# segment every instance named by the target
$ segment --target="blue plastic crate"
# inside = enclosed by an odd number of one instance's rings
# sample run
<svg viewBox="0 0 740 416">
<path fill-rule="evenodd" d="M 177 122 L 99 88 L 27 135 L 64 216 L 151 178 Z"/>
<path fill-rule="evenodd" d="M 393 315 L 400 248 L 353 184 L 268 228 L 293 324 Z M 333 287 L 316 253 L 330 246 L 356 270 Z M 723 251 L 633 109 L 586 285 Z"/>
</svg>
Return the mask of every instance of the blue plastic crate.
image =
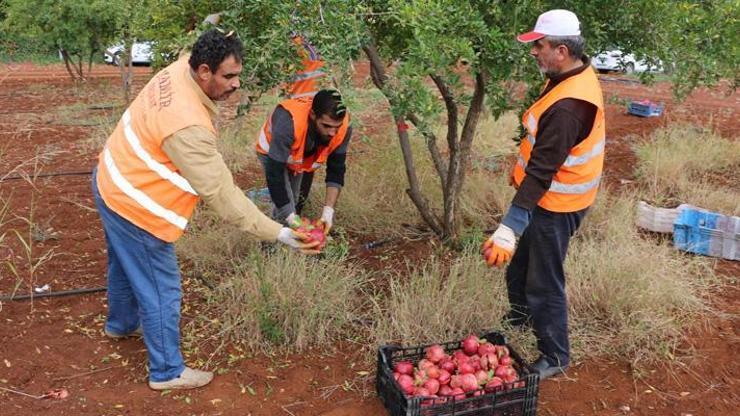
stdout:
<svg viewBox="0 0 740 416">
<path fill-rule="evenodd" d="M 728 216 L 692 207 L 685 207 L 674 222 L 673 242 L 675 247 L 681 250 L 698 254 L 735 260 L 740 260 L 740 242 L 740 217 Z"/>
<path fill-rule="evenodd" d="M 663 104 L 660 104 L 649 102 L 642 101 L 644 102 L 630 102 L 628 106 L 628 113 L 639 116 L 644 117 L 653 117 L 660 116 L 662 113 L 664 108 Z"/>
<path fill-rule="evenodd" d="M 252 188 L 246 192 L 247 197 L 255 203 L 259 203 L 270 204 L 272 201 L 267 187 L 259 189 Z"/>
</svg>

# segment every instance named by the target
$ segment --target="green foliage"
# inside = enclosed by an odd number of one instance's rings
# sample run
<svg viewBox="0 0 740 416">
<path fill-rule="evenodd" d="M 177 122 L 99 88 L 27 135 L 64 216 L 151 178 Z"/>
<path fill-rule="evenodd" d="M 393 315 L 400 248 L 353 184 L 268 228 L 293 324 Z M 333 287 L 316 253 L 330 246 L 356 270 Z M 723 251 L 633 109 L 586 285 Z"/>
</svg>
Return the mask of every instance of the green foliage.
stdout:
<svg viewBox="0 0 740 416">
<path fill-rule="evenodd" d="M 300 34 L 320 51 L 322 58 L 336 67 L 334 71 L 337 75 L 346 72 L 351 58 L 357 58 L 361 41 L 361 21 L 355 18 L 355 1 L 322 1 L 312 0 L 297 2 L 257 2 L 246 0 L 234 1 L 224 11 L 222 25 L 225 29 L 236 29 L 245 46 L 244 71 L 241 77 L 247 90 L 258 95 L 288 80 L 299 69 L 300 60 L 297 50 L 291 39 L 293 35 Z"/>
<path fill-rule="evenodd" d="M 389 85 L 389 90 L 398 91 L 395 95 L 398 99 L 397 113 L 414 112 L 426 119 L 438 113 L 442 107 L 436 99 L 436 93 L 425 80 L 431 74 L 440 75 L 451 87 L 460 104 L 466 104 L 470 97 L 462 81 L 461 74 L 476 74 L 485 69 L 491 79 L 487 86 L 490 108 L 497 116 L 512 106 L 512 98 L 502 80 L 525 80 L 535 68 L 526 58 L 528 50 L 517 43 L 514 36 L 530 26 L 537 11 L 536 2 L 520 2 L 513 4 L 502 4 L 505 2 L 440 0 L 434 1 L 416 0 L 412 1 L 396 0 L 387 2 L 372 2 L 374 15 L 367 17 L 369 32 L 377 44 L 379 52 L 386 61 L 398 63 L 398 69 Z M 429 103 L 436 100 L 435 106 Z"/>
<path fill-rule="evenodd" d="M 224 10 L 228 2 L 208 0 L 207 1 L 193 0 L 174 1 L 166 0 L 150 0 L 151 6 L 147 10 L 148 14 L 142 19 L 142 37 L 155 42 L 154 65 L 159 67 L 164 66 L 177 58 L 180 51 L 191 46 L 205 27 L 211 27 L 202 23 L 206 16 Z"/>
<path fill-rule="evenodd" d="M 119 9 L 123 6 L 123 2 L 112 2 L 105 0 L 70 0 L 62 2 L 51 0 L 6 0 L 5 19 L 3 23 L 3 29 L 19 38 L 48 49 L 62 49 L 79 58 L 86 58 L 101 50 L 110 40 L 115 31 Z"/>
<path fill-rule="evenodd" d="M 616 48 L 653 64 L 661 62 L 664 69 L 672 74 L 676 96 L 684 97 L 699 85 L 715 85 L 721 78 L 729 78 L 737 88 L 738 41 L 740 9 L 736 0 L 714 0 L 710 1 L 692 0 L 670 1 L 628 1 L 616 2 L 609 0 L 584 1 L 580 0 L 551 1 L 553 7 L 569 8 L 577 13 L 582 23 L 584 34 L 593 52 Z M 642 79 L 651 80 L 653 74 L 641 74 Z"/>
<path fill-rule="evenodd" d="M 670 27 L 669 49 L 661 53 L 665 61 L 673 65 L 674 80 L 684 80 L 675 84 L 675 91 L 678 96 L 685 96 L 697 85 L 714 85 L 724 78 L 730 79 L 733 91 L 740 84 L 740 75 L 737 70 L 740 59 L 739 39 L 740 27 L 740 6 L 736 0 L 716 0 L 714 1 L 683 1 L 673 9 L 676 18 L 666 20 Z"/>
</svg>

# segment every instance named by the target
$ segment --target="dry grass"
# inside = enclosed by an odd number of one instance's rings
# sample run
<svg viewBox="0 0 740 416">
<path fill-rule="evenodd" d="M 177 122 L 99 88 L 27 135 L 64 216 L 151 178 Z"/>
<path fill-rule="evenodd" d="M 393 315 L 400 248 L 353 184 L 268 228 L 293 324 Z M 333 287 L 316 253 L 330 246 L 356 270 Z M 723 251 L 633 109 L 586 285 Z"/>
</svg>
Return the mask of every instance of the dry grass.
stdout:
<svg viewBox="0 0 740 416">
<path fill-rule="evenodd" d="M 346 239 L 330 259 L 316 261 L 281 249 L 267 254 L 203 210 L 190 231 L 177 248 L 193 264 L 193 271 L 214 286 L 209 309 L 218 317 L 205 329 L 212 339 L 238 341 L 254 349 L 269 349 L 276 345 L 298 348 L 329 345 L 351 336 L 368 345 L 392 342 L 411 344 L 454 339 L 473 331 L 501 328 L 500 318 L 508 308 L 503 271 L 486 268 L 477 253 L 483 229 L 494 225 L 498 215 L 509 205 L 513 192 L 507 183 L 512 154 L 517 150 L 510 138 L 516 133 L 517 118 L 510 114 L 497 121 L 484 117 L 462 199 L 463 222 L 469 242 L 462 253 L 440 248 L 434 256 L 408 268 L 408 273 L 363 271 L 347 257 Z M 603 189 L 577 236 L 573 238 L 566 264 L 570 310 L 571 338 L 574 357 L 624 357 L 639 366 L 672 356 L 687 327 L 711 311 L 706 300 L 720 282 L 714 275 L 710 259 L 681 254 L 667 244 L 639 234 L 634 225 L 636 194 L 613 194 Z M 337 215 L 337 226 L 353 236 L 404 234 L 402 225 L 421 223 L 406 193 L 406 176 L 392 125 L 355 145 Z M 693 197 L 687 201 L 708 208 L 738 204 L 713 179 L 734 173 L 740 153 L 734 151 L 736 145 L 714 136 L 695 138 L 697 130 L 675 129 L 657 134 L 653 141 L 639 149 L 641 185 L 664 198 Z M 224 133 L 224 152 L 235 170 L 252 162 L 253 133 L 263 119 L 256 116 L 232 125 L 234 134 Z M 420 135 L 412 138 L 419 178 L 430 201 L 440 201 L 439 183 Z M 532 333 L 503 329 L 528 359 L 536 355 Z M 324 194 L 314 190 L 309 210 L 317 211 Z M 692 155 L 709 152 L 710 156 L 697 161 Z M 363 323 L 372 315 L 371 334 Z M 689 189 L 688 181 L 702 184 Z M 381 291 L 373 296 L 366 294 L 371 290 Z M 314 181 L 321 188 L 321 176 Z"/>
<path fill-rule="evenodd" d="M 351 323 L 360 319 L 364 301 L 363 289 L 368 280 L 367 276 L 355 266 L 334 262 L 317 260 L 282 249 L 274 254 L 266 255 L 255 250 L 251 252 L 251 257 L 240 264 L 234 264 L 235 275 L 220 285 L 214 295 L 221 310 L 223 336 L 242 342 L 252 347 L 269 348 L 276 344 L 295 349 L 303 349 L 310 346 L 327 346 L 338 340 L 346 339 L 354 332 L 350 330 Z"/>
<path fill-rule="evenodd" d="M 645 191 L 643 197 L 655 204 L 663 206 L 676 206 L 683 202 L 731 215 L 740 215 L 740 191 L 737 185 L 740 180 L 740 142 L 722 137 L 708 130 L 686 125 L 678 125 L 656 131 L 646 143 L 637 146 L 635 150 L 639 162 L 636 173 Z"/>
<path fill-rule="evenodd" d="M 671 247 L 640 236 L 634 226 L 635 196 L 610 195 L 608 191 L 603 191 L 597 204 L 587 218 L 580 233 L 572 240 L 566 264 L 570 310 L 571 337 L 574 357 L 625 357 L 637 366 L 672 357 L 678 343 L 683 340 L 684 330 L 702 314 L 711 313 L 707 302 L 710 292 L 720 283 L 712 271 L 712 261 L 705 258 L 683 255 Z M 453 339 L 468 332 L 502 327 L 499 319 L 508 309 L 503 271 L 486 268 L 475 250 L 456 256 L 450 264 L 438 258 L 432 258 L 406 276 L 392 276 L 387 296 L 377 305 L 374 315 L 378 317 L 374 330 L 375 342 L 382 343 L 397 341 L 407 345 Z M 530 335 L 517 331 L 507 331 L 530 358 L 537 354 Z"/>
<path fill-rule="evenodd" d="M 301 255 L 284 248 L 261 248 L 256 244 L 250 244 L 242 251 L 231 252 L 228 262 L 220 264 L 224 270 L 214 282 L 214 290 L 208 293 L 211 319 L 200 320 L 203 326 L 190 327 L 191 331 L 207 330 L 206 338 L 223 346 L 233 343 L 253 349 L 269 351 L 277 347 L 290 350 L 301 350 L 313 346 L 331 346 L 336 340 L 348 339 L 354 335 L 352 324 L 363 320 L 362 311 L 366 311 L 364 290 L 370 277 L 354 265 L 333 260 L 322 260 Z"/>
<path fill-rule="evenodd" d="M 407 185 L 400 149 L 395 145 L 390 145 L 383 140 L 374 140 L 363 146 L 362 153 L 351 157 L 348 164 L 344 187 L 337 208 L 337 225 L 354 234 L 387 235 L 398 235 L 404 231 L 398 226 L 405 223 L 419 223 L 417 212 L 405 192 Z M 433 179 L 431 171 L 422 165 L 418 171 L 424 189 L 431 188 L 429 184 Z M 396 133 L 389 127 L 383 135 L 390 138 Z M 321 177 L 316 177 L 316 183 L 322 183 Z"/>
<path fill-rule="evenodd" d="M 421 218 L 406 193 L 408 184 L 401 151 L 396 143 L 396 132 L 390 125 L 382 134 L 383 138 L 374 138 L 363 147 L 363 153 L 351 159 L 338 213 L 342 217 L 337 221 L 349 231 L 356 234 L 393 235 L 404 234 L 400 224 L 421 224 Z M 498 120 L 486 114 L 482 117 L 471 160 L 471 169 L 466 176 L 460 203 L 461 222 L 467 227 L 482 229 L 490 226 L 495 218 L 510 202 L 511 192 L 506 184 L 508 180 L 509 161 L 508 156 L 517 151 L 511 139 L 515 131 L 516 122 L 514 114 L 508 114 Z M 417 174 L 422 189 L 436 213 L 442 212 L 442 192 L 439 179 L 433 167 L 425 142 L 419 133 L 412 130 L 411 140 Z M 446 153 L 445 141 L 439 139 L 440 152 Z M 438 129 L 437 136 L 443 138 L 443 131 Z"/>
<path fill-rule="evenodd" d="M 375 326 L 373 331 L 376 343 L 398 342 L 408 345 L 459 338 L 472 331 L 476 332 L 498 327 L 500 318 L 508 308 L 503 272 L 496 269 L 488 269 L 477 253 L 469 253 L 457 257 L 449 265 L 438 257 L 429 259 L 424 265 L 411 270 L 408 276 L 394 275 L 390 277 L 390 283 L 387 295 L 375 308 L 374 315 L 376 319 Z"/>
<path fill-rule="evenodd" d="M 212 290 L 201 290 L 209 300 L 207 310 L 198 316 L 185 330 L 184 338 L 199 343 L 205 341 L 223 348 L 228 343 L 234 342 L 255 349 L 269 350 L 276 347 L 291 349 L 303 349 L 310 346 L 331 344 L 335 340 L 352 336 L 351 322 L 360 320 L 366 298 L 363 294 L 369 276 L 353 264 L 345 262 L 347 251 L 346 243 L 341 237 L 331 241 L 321 259 L 300 255 L 278 245 L 256 243 L 245 234 L 224 223 L 211 210 L 201 207 L 191 223 L 191 228 L 177 244 L 178 255 L 189 264 L 187 275 L 196 277 Z"/>
<path fill-rule="evenodd" d="M 683 337 L 685 328 L 700 316 L 710 312 L 707 300 L 711 291 L 719 282 L 712 269 L 712 261 L 706 258 L 683 255 L 668 244 L 640 236 L 634 224 L 636 197 L 632 195 L 614 195 L 604 189 L 586 220 L 578 236 L 573 239 L 566 262 L 571 319 L 571 337 L 576 355 L 625 357 L 638 365 L 670 357 Z"/>
</svg>

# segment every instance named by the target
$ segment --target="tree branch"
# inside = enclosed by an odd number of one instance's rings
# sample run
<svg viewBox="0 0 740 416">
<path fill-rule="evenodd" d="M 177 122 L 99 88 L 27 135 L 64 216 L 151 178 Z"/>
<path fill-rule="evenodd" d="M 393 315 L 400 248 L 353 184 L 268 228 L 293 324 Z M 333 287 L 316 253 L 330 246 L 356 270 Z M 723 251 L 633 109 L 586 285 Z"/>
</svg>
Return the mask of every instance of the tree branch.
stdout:
<svg viewBox="0 0 740 416">
<path fill-rule="evenodd" d="M 441 187 L 444 188 L 447 180 L 447 165 L 441 154 L 437 145 L 437 138 L 434 133 L 419 128 L 421 122 L 415 114 L 407 114 L 407 117 L 415 127 L 420 130 L 425 139 L 429 151 L 436 171 L 440 179 Z"/>
<path fill-rule="evenodd" d="M 421 192 L 420 185 L 417 177 L 413 160 L 413 154 L 410 143 L 404 116 L 397 116 L 393 118 L 396 123 L 398 136 L 403 156 L 409 187 L 406 191 L 409 196 L 424 220 L 438 236 L 444 237 L 444 231 L 437 218 L 431 209 L 426 199 Z M 374 84 L 387 98 L 392 107 L 395 103 L 395 99 L 385 90 L 387 77 L 382 62 L 374 45 L 371 44 L 363 47 L 363 49 L 370 62 L 371 78 Z"/>
<path fill-rule="evenodd" d="M 70 76 L 73 80 L 76 80 L 76 77 L 72 70 L 70 63 L 71 58 L 70 58 L 69 54 L 66 49 L 62 48 L 60 48 L 60 52 L 61 52 L 66 69 Z"/>
<path fill-rule="evenodd" d="M 371 70 L 370 72 L 371 78 L 374 84 L 379 90 L 384 91 L 385 85 L 387 79 L 383 65 L 379 57 L 377 50 L 374 45 L 368 45 L 363 48 L 370 61 Z M 426 140 L 427 147 L 429 150 L 436 170 L 440 178 L 443 189 L 447 179 L 447 167 L 442 157 L 437 144 L 437 137 L 431 132 L 420 129 Z M 409 113 L 405 116 L 417 129 L 421 124 L 419 118 L 414 114 Z M 394 98 L 386 96 L 392 106 L 394 103 Z"/>
<path fill-rule="evenodd" d="M 455 213 L 465 175 L 475 133 L 482 109 L 485 95 L 485 88 L 487 75 L 482 69 L 476 76 L 473 96 L 467 113 L 460 140 L 460 146 L 458 151 L 451 155 L 447 186 L 445 190 L 445 206 L 443 222 L 447 235 L 454 238 L 456 234 L 457 227 L 455 223 Z"/>
<path fill-rule="evenodd" d="M 447 140 L 450 151 L 452 152 L 457 150 L 457 135 L 458 113 L 458 109 L 452 92 L 442 78 L 438 75 L 434 74 L 429 74 L 440 92 L 445 103 L 448 119 L 448 127 Z"/>
<path fill-rule="evenodd" d="M 420 187 L 416 173 L 413 158 L 413 154 L 410 143 L 407 128 L 403 117 L 395 117 L 397 132 L 404 160 L 407 176 L 409 183 L 409 187 L 406 191 L 425 221 L 437 235 L 443 238 L 445 236 L 443 228 L 429 206 L 428 202 L 421 192 Z"/>
</svg>

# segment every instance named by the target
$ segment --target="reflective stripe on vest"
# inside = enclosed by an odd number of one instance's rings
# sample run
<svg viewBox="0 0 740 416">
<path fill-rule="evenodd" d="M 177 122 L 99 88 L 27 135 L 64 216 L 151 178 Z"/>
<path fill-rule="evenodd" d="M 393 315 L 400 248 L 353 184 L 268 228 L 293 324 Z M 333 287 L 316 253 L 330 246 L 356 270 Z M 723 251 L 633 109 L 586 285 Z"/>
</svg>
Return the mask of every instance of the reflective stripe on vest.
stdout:
<svg viewBox="0 0 740 416">
<path fill-rule="evenodd" d="M 265 153 L 269 152 L 270 146 L 264 131 L 264 128 L 261 128 L 259 137 L 258 141 L 259 145 Z"/>
<path fill-rule="evenodd" d="M 553 180 L 548 190 L 554 192 L 569 194 L 580 194 L 588 191 L 599 185 L 601 176 L 600 176 L 589 182 L 581 184 L 566 184 Z M 518 155 L 517 162 L 524 170 L 526 167 L 526 163 L 522 157 Z M 587 160 L 580 163 L 576 163 L 575 165 L 587 163 Z M 598 156 L 598 154 L 591 157 L 592 158 Z"/>
<path fill-rule="evenodd" d="M 530 143 L 533 149 L 536 142 L 536 138 L 531 134 L 527 134 L 526 140 L 527 139 Z"/>
<path fill-rule="evenodd" d="M 566 167 L 571 167 L 580 165 L 585 164 L 595 157 L 599 157 L 604 151 L 605 147 L 605 139 L 602 139 L 588 152 L 582 155 L 577 156 L 573 155 L 569 155 L 566 160 L 562 165 Z M 521 155 L 517 155 L 517 162 L 522 168 L 526 168 L 527 164 L 524 159 Z"/>
<path fill-rule="evenodd" d="M 142 147 L 141 142 L 131 126 L 131 117 L 130 112 L 127 108 L 122 117 L 124 129 L 124 135 L 127 141 L 138 157 L 145 163 L 147 167 L 157 173 L 160 177 L 169 181 L 182 190 L 197 196 L 197 192 L 194 190 L 186 179 L 177 173 L 172 171 L 162 164 L 153 159 L 149 153 Z"/>
<path fill-rule="evenodd" d="M 324 76 L 325 72 L 321 70 L 313 70 L 315 71 L 310 71 L 296 74 L 292 78 L 293 82 L 306 80 L 311 79 L 319 78 Z"/>
<path fill-rule="evenodd" d="M 187 226 L 188 220 L 172 211 L 165 208 L 158 204 L 143 192 L 135 188 L 131 183 L 127 181 L 116 166 L 110 151 L 107 147 L 104 150 L 104 161 L 111 179 L 120 190 L 154 215 L 164 219 L 182 230 Z"/>
<path fill-rule="evenodd" d="M 573 155 L 569 155 L 563 165 L 567 167 L 571 167 L 585 164 L 592 159 L 600 156 L 604 152 L 605 144 L 605 139 L 601 139 L 590 151 L 582 155 L 577 156 Z"/>
<path fill-rule="evenodd" d="M 592 180 L 588 182 L 579 184 L 564 184 L 553 180 L 549 189 L 549 191 L 565 194 L 583 194 L 591 190 L 599 185 L 601 177 L 601 175 Z"/>
</svg>

